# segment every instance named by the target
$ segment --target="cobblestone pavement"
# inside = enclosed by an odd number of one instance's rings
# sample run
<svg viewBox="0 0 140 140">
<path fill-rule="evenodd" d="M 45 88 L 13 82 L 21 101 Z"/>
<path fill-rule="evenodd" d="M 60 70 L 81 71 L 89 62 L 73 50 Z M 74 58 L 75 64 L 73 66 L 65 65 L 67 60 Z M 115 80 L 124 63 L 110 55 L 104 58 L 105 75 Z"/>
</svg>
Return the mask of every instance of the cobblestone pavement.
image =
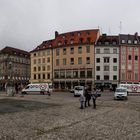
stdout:
<svg viewBox="0 0 140 140">
<path fill-rule="evenodd" d="M 129 96 L 127 101 L 113 101 L 113 93 L 103 93 L 101 97 L 97 98 L 97 109 L 93 109 L 92 105 L 82 110 L 78 108 L 80 105 L 79 101 L 79 97 L 73 97 L 73 93 L 54 93 L 50 96 L 42 95 L 25 95 L 23 98 L 18 95 L 14 97 L 8 97 L 4 94 L 0 94 L 0 140 L 140 140 L 140 96 Z"/>
</svg>

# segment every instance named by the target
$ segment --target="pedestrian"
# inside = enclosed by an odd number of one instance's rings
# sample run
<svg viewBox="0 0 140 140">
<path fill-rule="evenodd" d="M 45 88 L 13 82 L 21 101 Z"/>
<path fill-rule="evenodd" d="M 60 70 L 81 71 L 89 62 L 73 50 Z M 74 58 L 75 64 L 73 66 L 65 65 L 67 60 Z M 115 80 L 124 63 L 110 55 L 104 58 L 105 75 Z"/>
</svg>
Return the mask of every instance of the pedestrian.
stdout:
<svg viewBox="0 0 140 140">
<path fill-rule="evenodd" d="M 91 96 L 93 101 L 93 108 L 96 109 L 96 99 L 98 95 L 97 96 L 97 91 L 94 87 L 94 90 Z"/>
<path fill-rule="evenodd" d="M 88 85 L 85 89 L 84 93 L 85 99 L 85 107 L 87 107 L 87 103 L 89 107 L 90 105 L 91 93 L 91 89 Z"/>
<path fill-rule="evenodd" d="M 18 84 L 16 82 L 15 87 L 15 91 L 17 95 L 19 90 L 18 88 Z"/>
<path fill-rule="evenodd" d="M 80 109 L 84 109 L 85 98 L 83 93 L 81 93 L 80 96 L 79 100 L 80 102 Z"/>
</svg>

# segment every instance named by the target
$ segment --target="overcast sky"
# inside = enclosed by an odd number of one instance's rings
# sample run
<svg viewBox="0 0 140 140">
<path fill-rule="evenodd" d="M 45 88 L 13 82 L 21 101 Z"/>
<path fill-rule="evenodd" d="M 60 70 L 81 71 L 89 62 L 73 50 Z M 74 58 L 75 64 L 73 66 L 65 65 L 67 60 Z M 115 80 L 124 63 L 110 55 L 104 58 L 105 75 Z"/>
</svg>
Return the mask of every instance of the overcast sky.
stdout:
<svg viewBox="0 0 140 140">
<path fill-rule="evenodd" d="M 22 49 L 28 51 L 30 51 L 40 44 L 45 40 L 54 39 L 54 32 L 57 31 L 60 33 L 63 33 L 73 31 L 91 29 L 97 28 L 99 27 L 103 33 L 112 34 L 112 35 L 122 33 L 129 34 L 133 34 L 137 31 L 140 35 L 140 0 L 0 0 L 0 49 L 4 48 L 5 46 L 9 46 Z"/>
</svg>

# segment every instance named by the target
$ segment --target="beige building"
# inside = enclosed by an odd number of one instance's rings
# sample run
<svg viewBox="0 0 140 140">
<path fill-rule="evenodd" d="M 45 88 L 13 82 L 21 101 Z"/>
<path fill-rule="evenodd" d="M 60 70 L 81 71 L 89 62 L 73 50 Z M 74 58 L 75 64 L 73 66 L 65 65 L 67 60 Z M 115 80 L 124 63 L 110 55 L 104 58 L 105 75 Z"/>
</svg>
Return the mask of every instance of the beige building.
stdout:
<svg viewBox="0 0 140 140">
<path fill-rule="evenodd" d="M 37 46 L 34 50 L 30 52 L 31 54 L 31 77 L 30 81 L 31 83 L 40 82 L 52 82 L 54 86 L 55 89 L 64 89 L 68 88 L 69 89 L 75 86 L 76 85 L 90 85 L 94 84 L 94 46 L 96 42 L 99 37 L 99 31 L 98 29 L 95 29 L 91 30 L 77 31 L 60 34 L 57 32 L 55 32 L 55 38 L 54 40 L 44 41 L 41 45 Z"/>
<path fill-rule="evenodd" d="M 52 65 L 53 67 L 52 62 L 52 42 L 51 40 L 49 41 L 45 41 L 40 45 L 35 48 L 35 49 L 30 52 L 31 56 L 31 75 L 30 82 L 32 83 L 36 83 L 40 82 L 42 83 L 47 82 L 51 83 L 52 81 Z"/>
<path fill-rule="evenodd" d="M 12 81 L 12 84 L 20 84 L 18 83 L 27 84 L 29 82 L 30 74 L 30 56 L 29 52 L 15 48 L 7 46 L 8 47 L 3 48 L 0 52 L 0 83 L 1 87 L 4 87 L 4 84 L 8 82 L 9 80 Z"/>
<path fill-rule="evenodd" d="M 99 30 L 85 30 L 83 31 L 78 31 L 61 34 L 58 34 L 58 32 L 56 32 L 55 40 L 53 48 L 53 79 L 54 87 L 57 89 L 70 89 L 77 85 L 84 85 L 82 86 L 91 85 L 91 87 L 94 83 L 94 46 L 96 42 L 96 41 L 99 37 Z"/>
</svg>

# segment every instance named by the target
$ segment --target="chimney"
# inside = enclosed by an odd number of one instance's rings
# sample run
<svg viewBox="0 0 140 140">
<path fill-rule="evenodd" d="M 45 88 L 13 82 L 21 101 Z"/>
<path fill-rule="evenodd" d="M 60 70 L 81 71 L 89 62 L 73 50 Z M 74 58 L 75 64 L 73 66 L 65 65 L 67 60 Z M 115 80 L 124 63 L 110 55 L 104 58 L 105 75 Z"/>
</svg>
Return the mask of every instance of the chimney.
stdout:
<svg viewBox="0 0 140 140">
<path fill-rule="evenodd" d="M 59 34 L 58 31 L 55 31 L 55 40 Z"/>
</svg>

